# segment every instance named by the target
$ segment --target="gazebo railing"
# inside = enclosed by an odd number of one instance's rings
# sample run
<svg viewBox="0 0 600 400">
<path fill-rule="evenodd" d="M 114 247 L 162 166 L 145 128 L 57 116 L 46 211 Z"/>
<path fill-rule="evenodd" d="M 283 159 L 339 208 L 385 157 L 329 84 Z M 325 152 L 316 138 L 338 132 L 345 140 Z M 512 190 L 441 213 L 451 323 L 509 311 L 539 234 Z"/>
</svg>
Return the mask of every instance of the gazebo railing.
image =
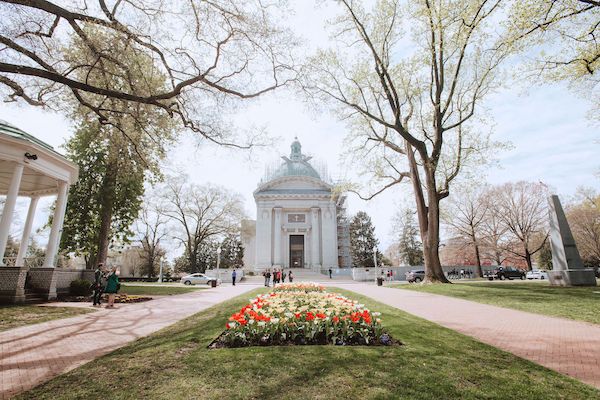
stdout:
<svg viewBox="0 0 600 400">
<path fill-rule="evenodd" d="M 27 257 L 23 259 L 23 267 L 32 268 L 38 268 L 42 267 L 44 263 L 45 257 L 41 256 L 36 256 L 32 257 Z M 4 266 L 11 267 L 16 267 L 17 257 L 4 257 L 2 260 Z"/>
</svg>

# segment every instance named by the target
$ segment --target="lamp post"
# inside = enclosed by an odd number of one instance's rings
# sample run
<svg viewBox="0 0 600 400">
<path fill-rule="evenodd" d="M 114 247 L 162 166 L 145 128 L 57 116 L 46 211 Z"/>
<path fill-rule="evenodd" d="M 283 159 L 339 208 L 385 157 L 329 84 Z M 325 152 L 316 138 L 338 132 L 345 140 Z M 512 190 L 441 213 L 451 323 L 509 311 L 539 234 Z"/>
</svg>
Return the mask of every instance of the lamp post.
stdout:
<svg viewBox="0 0 600 400">
<path fill-rule="evenodd" d="M 162 283 L 163 281 L 163 258 L 161 255 L 159 263 L 159 283 Z"/>
<path fill-rule="evenodd" d="M 374 246 L 373 249 L 373 254 L 374 264 L 376 275 L 376 281 L 379 277 L 379 273 L 377 259 L 377 246 Z"/>
<path fill-rule="evenodd" d="M 220 255 L 222 250 L 220 246 L 217 249 L 217 267 L 216 265 L 217 273 L 217 284 L 220 277 L 219 269 L 220 261 Z"/>
</svg>

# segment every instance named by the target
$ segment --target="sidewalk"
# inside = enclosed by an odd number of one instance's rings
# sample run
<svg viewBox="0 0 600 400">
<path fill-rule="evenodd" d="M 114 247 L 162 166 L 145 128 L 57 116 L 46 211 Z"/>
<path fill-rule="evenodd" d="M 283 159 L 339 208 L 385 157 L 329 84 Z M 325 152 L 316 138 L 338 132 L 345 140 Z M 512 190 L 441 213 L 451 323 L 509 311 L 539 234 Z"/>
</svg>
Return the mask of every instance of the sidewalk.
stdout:
<svg viewBox="0 0 600 400">
<path fill-rule="evenodd" d="M 355 292 L 472 337 L 478 340 L 574 378 L 600 389 L 600 325 L 546 316 L 458 299 L 450 297 L 407 290 L 380 287 L 369 285 L 351 285 L 335 284 L 335 286 Z"/>
<path fill-rule="evenodd" d="M 118 309 L 113 310 L 101 309 L 101 311 L 70 318 L 55 320 L 5 331 L 0 333 L 0 400 L 5 400 L 16 394 L 32 388 L 54 377 L 125 345 L 137 339 L 150 334 L 209 307 L 254 289 L 259 286 L 244 285 L 246 286 L 227 286 L 180 295 L 163 297 L 144 303 L 122 305 L 117 304 Z"/>
</svg>

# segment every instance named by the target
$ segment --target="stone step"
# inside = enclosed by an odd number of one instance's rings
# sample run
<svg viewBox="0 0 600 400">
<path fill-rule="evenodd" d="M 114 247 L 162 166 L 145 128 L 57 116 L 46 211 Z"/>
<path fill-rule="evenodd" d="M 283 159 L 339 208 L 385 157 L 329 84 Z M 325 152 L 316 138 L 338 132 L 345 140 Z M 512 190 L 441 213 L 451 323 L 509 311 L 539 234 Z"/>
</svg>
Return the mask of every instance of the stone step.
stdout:
<svg viewBox="0 0 600 400">
<path fill-rule="evenodd" d="M 25 303 L 31 304 L 32 303 L 42 303 L 46 301 L 46 299 L 43 294 L 41 294 L 36 291 L 32 289 L 25 289 Z"/>
</svg>

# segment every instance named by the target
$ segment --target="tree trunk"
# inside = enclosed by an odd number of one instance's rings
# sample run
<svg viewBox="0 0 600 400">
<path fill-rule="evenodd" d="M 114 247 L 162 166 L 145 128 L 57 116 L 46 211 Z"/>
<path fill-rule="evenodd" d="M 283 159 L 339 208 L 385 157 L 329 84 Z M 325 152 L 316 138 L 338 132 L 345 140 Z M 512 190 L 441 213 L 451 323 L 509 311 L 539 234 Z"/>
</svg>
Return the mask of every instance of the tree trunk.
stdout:
<svg viewBox="0 0 600 400">
<path fill-rule="evenodd" d="M 435 182 L 435 173 L 430 166 L 424 165 L 427 187 L 427 201 L 425 198 L 417 164 L 413 148 L 407 143 L 406 145 L 410 168 L 411 180 L 416 201 L 420 232 L 423 245 L 423 252 L 425 268 L 425 278 L 424 282 L 432 282 L 451 283 L 446 277 L 443 272 L 439 256 L 439 198 Z"/>
<path fill-rule="evenodd" d="M 98 240 L 98 250 L 96 258 L 96 264 L 102 263 L 106 264 L 111 233 L 111 227 L 115 195 L 118 170 L 117 161 L 110 161 L 107 168 L 100 191 L 102 197 L 101 200 L 101 222 Z"/>
<path fill-rule="evenodd" d="M 532 269 L 532 262 L 531 255 L 526 245 L 525 248 L 525 258 L 527 265 L 528 270 L 531 271 Z"/>
<path fill-rule="evenodd" d="M 477 241 L 474 227 L 471 224 L 471 239 L 474 246 L 476 261 L 477 270 L 477 274 L 479 278 L 483 277 L 483 273 L 481 263 L 479 246 Z"/>
<path fill-rule="evenodd" d="M 446 278 L 442 268 L 439 256 L 439 200 L 437 197 L 437 191 L 434 189 L 428 196 L 427 218 L 428 222 L 427 227 L 426 236 L 423 240 L 424 245 L 425 273 L 425 281 L 428 282 L 452 283 Z"/>
<path fill-rule="evenodd" d="M 483 277 L 483 273 L 481 263 L 480 256 L 480 252 L 478 244 L 475 242 L 474 246 L 475 248 L 475 252 L 477 269 L 477 273 L 479 278 Z"/>
</svg>

